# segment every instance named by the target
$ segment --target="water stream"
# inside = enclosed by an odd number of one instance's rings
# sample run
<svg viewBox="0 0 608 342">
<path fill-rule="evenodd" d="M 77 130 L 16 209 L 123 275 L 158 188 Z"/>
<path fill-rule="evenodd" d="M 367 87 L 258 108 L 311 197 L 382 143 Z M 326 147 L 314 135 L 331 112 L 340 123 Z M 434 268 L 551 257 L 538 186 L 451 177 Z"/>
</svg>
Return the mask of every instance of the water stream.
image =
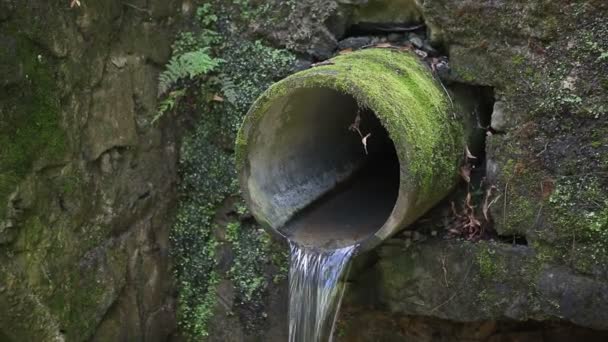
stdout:
<svg viewBox="0 0 608 342">
<path fill-rule="evenodd" d="M 302 246 L 290 241 L 291 259 L 290 263 L 289 284 L 289 342 L 321 342 L 332 341 L 333 331 L 341 300 L 344 293 L 344 283 L 339 281 L 347 274 L 351 258 L 357 246 L 353 245 L 335 249 L 325 250 Z"/>
<path fill-rule="evenodd" d="M 299 212 L 283 227 L 279 231 L 290 241 L 289 306 L 289 342 L 323 342 L 332 341 L 333 330 L 344 291 L 344 281 L 352 258 L 361 242 L 375 233 L 383 224 L 390 215 L 397 199 L 400 179 L 399 166 L 392 142 L 386 137 L 390 153 L 378 153 L 372 157 L 346 181 L 335 186 L 332 190 L 321 196 Z M 379 142 L 381 134 L 377 134 L 375 142 Z"/>
</svg>

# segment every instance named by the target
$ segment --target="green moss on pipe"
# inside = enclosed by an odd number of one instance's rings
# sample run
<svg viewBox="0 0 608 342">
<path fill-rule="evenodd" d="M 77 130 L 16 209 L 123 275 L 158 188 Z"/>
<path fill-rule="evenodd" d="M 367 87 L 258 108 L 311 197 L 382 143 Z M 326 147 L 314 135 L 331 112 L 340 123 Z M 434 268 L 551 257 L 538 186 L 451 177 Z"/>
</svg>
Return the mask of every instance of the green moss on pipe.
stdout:
<svg viewBox="0 0 608 342">
<path fill-rule="evenodd" d="M 361 108 L 370 108 L 380 120 L 394 143 L 398 155 L 401 171 L 400 198 L 395 209 L 394 213 L 401 217 L 391 224 L 400 226 L 380 230 L 376 237 L 382 239 L 416 219 L 446 195 L 455 186 L 465 140 L 461 121 L 457 119 L 447 94 L 425 65 L 413 53 L 387 49 L 376 48 L 363 50 L 335 57 L 323 65 L 299 72 L 273 85 L 255 102 L 245 120 L 236 140 L 236 160 L 246 198 L 247 192 L 245 182 L 248 166 L 248 147 L 250 135 L 256 130 L 259 122 L 275 101 L 303 88 L 330 88 L 353 97 Z"/>
</svg>

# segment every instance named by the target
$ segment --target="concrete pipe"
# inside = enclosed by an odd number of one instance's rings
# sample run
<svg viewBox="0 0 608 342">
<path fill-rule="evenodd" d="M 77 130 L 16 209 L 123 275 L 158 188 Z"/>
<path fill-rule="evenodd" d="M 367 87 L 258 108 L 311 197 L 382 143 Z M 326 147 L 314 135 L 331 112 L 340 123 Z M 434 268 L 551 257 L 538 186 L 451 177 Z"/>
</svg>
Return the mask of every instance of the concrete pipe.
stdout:
<svg viewBox="0 0 608 342">
<path fill-rule="evenodd" d="M 449 193 L 456 184 L 465 141 L 462 124 L 455 113 L 447 94 L 428 69 L 413 53 L 376 48 L 340 55 L 320 65 L 292 75 L 273 85 L 254 103 L 241 128 L 236 142 L 237 168 L 243 194 L 255 218 L 268 229 L 302 245 L 323 248 L 336 248 L 359 243 L 361 250 L 368 250 L 413 222 Z"/>
</svg>

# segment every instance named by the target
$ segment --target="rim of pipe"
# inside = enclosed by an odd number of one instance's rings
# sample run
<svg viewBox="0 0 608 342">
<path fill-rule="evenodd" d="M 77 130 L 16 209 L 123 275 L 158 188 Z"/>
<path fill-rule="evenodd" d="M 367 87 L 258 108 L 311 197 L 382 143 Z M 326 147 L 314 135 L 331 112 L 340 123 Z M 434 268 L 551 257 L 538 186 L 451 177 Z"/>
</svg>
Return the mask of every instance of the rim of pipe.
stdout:
<svg viewBox="0 0 608 342">
<path fill-rule="evenodd" d="M 371 249 L 416 220 L 448 194 L 458 182 L 458 172 L 465 143 L 463 123 L 446 90 L 432 74 L 430 70 L 413 52 L 384 48 L 370 48 L 337 56 L 315 67 L 294 74 L 274 84 L 257 99 L 246 116 L 237 136 L 236 145 L 236 165 L 243 196 L 255 218 L 270 232 L 285 236 L 277 231 L 288 219 L 284 217 L 273 215 L 271 206 L 260 202 L 255 182 L 250 179 L 252 172 L 250 151 L 256 147 L 254 139 L 259 132 L 261 123 L 273 105 L 302 89 L 328 88 L 353 97 L 360 108 L 367 108 L 371 110 L 386 130 L 395 147 L 399 164 L 399 190 L 397 199 L 391 213 L 382 226 L 369 236 L 358 242 L 360 252 Z M 294 208 L 293 214 L 302 208 Z"/>
</svg>

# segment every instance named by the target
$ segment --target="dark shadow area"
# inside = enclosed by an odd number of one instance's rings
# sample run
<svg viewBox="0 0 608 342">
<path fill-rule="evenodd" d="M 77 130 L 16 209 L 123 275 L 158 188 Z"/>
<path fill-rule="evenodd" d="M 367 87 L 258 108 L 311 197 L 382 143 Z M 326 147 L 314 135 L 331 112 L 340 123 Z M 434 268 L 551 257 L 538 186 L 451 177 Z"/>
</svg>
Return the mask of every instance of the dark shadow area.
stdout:
<svg viewBox="0 0 608 342">
<path fill-rule="evenodd" d="M 386 131 L 373 113 L 368 110 L 361 110 L 359 128 L 361 135 L 355 130 L 350 130 L 346 127 L 335 133 L 349 141 L 356 139 L 359 158 L 357 162 L 358 168 L 345 180 L 337 184 L 333 189 L 317 199 L 294 216 L 281 231 L 292 240 L 304 245 L 314 245 L 319 247 L 332 248 L 348 245 L 361 241 L 379 230 L 391 213 L 397 199 L 399 187 L 399 163 L 395 148 Z M 361 137 L 370 134 L 364 146 Z M 353 120 L 357 113 L 351 113 Z M 327 145 L 330 152 L 333 146 Z"/>
<path fill-rule="evenodd" d="M 505 243 L 516 245 L 526 245 L 527 247 L 528 243 L 526 237 L 521 235 L 498 235 L 498 241 Z"/>
<path fill-rule="evenodd" d="M 378 35 L 382 35 L 392 33 L 399 33 L 414 32 L 421 35 L 426 35 L 426 25 L 422 24 L 402 23 L 378 23 L 364 22 L 352 25 L 346 30 L 344 37 L 341 37 L 342 39 L 355 36 Z"/>
<path fill-rule="evenodd" d="M 344 327 L 346 334 L 335 339 L 339 341 L 403 341 L 466 342 L 569 342 L 574 341 L 597 342 L 608 341 L 608 331 L 595 330 L 560 321 L 528 321 L 492 320 L 469 322 L 458 322 L 429 317 L 417 316 L 403 316 L 375 310 L 366 310 L 362 311 L 346 308 L 338 325 Z"/>
<path fill-rule="evenodd" d="M 362 113 L 361 128 L 366 133 L 371 132 L 371 136 L 367 140 L 368 154 L 362 154 L 362 166 L 345 181 L 339 184 L 331 191 L 318 199 L 295 216 L 285 227 L 283 231 L 290 239 L 302 244 L 319 246 L 319 241 L 324 241 L 323 247 L 329 248 L 347 245 L 361 241 L 375 232 L 382 226 L 392 211 L 398 196 L 399 186 L 399 162 L 392 142 L 376 117 L 370 111 Z M 359 136 L 355 131 L 349 133 Z M 364 149 L 363 143 L 360 148 Z"/>
</svg>

